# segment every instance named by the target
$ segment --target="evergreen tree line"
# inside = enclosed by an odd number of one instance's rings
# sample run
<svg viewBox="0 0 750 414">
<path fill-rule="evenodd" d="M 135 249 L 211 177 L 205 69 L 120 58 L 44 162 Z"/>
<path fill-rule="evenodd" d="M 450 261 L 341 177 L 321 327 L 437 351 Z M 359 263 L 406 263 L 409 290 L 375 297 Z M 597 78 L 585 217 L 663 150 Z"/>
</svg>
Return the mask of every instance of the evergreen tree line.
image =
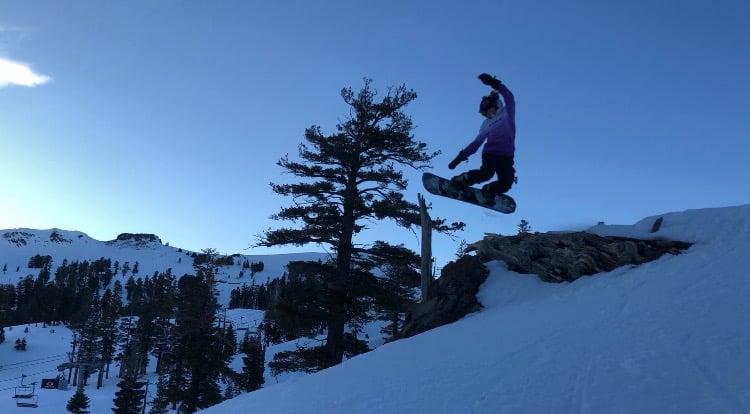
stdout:
<svg viewBox="0 0 750 414">
<path fill-rule="evenodd" d="M 40 269 L 50 264 L 52 260 L 52 257 L 48 255 L 43 256 L 39 254 L 32 256 L 28 262 L 27 267 L 30 268 L 35 268 Z"/>
<path fill-rule="evenodd" d="M 138 263 L 131 267 L 127 262 L 121 267 L 116 260 L 113 267 L 111 259 L 101 258 L 92 262 L 86 261 L 67 262 L 67 258 L 51 275 L 52 260 L 50 256 L 35 255 L 29 261 L 29 267 L 34 268 L 38 263 L 42 265 L 36 278 L 30 274 L 22 278 L 15 284 L 0 284 L 0 323 L 4 326 L 38 322 L 43 322 L 54 325 L 59 322 L 73 324 L 79 323 L 85 313 L 92 292 L 98 292 L 108 287 L 113 288 L 122 283 L 119 280 L 111 283 L 120 269 L 124 278 L 130 271 L 132 274 L 127 281 L 128 294 L 140 284 L 148 282 L 140 279 L 136 280 L 132 277 L 138 273 Z"/>
<path fill-rule="evenodd" d="M 281 279 L 275 278 L 264 284 L 259 285 L 253 284 L 250 285 L 244 284 L 240 287 L 232 289 L 230 293 L 230 297 L 228 305 L 229 310 L 238 308 L 251 309 L 267 310 L 269 301 L 269 287 L 274 286 L 279 283 Z"/>
<path fill-rule="evenodd" d="M 156 361 L 156 372 L 159 376 L 155 400 L 151 402 L 151 413 L 163 413 L 168 409 L 191 413 L 246 391 L 254 390 L 262 386 L 265 363 L 265 350 L 260 339 L 248 332 L 239 342 L 233 327 L 221 320 L 215 277 L 218 268 L 215 251 L 209 249 L 203 252 L 204 259 L 194 265 L 194 273 L 177 278 L 168 270 L 149 277 L 134 279 L 132 274 L 124 284 L 107 276 L 116 274 L 110 260 L 101 259 L 95 262 L 65 262 L 51 275 L 49 261 L 36 278 L 28 275 L 16 285 L 3 285 L 0 291 L 4 325 L 41 321 L 54 323 L 63 322 L 75 331 L 70 360 L 57 368 L 80 388 L 71 408 L 84 412 L 82 390 L 94 377 L 99 388 L 110 375 L 110 367 L 118 363 L 119 390 L 115 397 L 113 412 L 118 413 L 140 412 L 144 407 L 144 378 L 150 359 Z M 245 353 L 243 372 L 234 372 L 227 363 L 238 351 Z"/>
<path fill-rule="evenodd" d="M 251 276 L 264 270 L 264 264 L 262 261 L 256 262 L 250 262 L 250 261 L 246 259 L 243 263 L 243 269 L 250 269 L 251 273 Z"/>
</svg>

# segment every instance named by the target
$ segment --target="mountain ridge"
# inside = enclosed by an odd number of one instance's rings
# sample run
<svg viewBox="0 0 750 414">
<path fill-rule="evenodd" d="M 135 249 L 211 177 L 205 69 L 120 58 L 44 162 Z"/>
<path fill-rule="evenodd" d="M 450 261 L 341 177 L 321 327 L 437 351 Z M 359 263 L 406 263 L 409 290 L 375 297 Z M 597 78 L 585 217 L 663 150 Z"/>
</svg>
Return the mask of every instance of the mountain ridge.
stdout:
<svg viewBox="0 0 750 414">
<path fill-rule="evenodd" d="M 135 278 L 148 276 L 169 270 L 176 275 L 193 274 L 193 256 L 200 253 L 164 244 L 157 235 L 148 233 L 121 233 L 115 240 L 99 241 L 80 231 L 63 230 L 58 228 L 44 229 L 17 228 L 0 230 L 0 283 L 13 283 L 30 274 L 36 276 L 39 270 L 28 266 L 32 256 L 37 255 L 48 256 L 52 258 L 50 269 L 52 273 L 65 262 L 82 261 L 93 261 L 103 258 L 132 266 L 137 262 L 139 270 Z M 237 253 L 223 256 L 231 258 L 232 265 L 223 265 L 218 268 L 217 281 L 220 282 L 219 299 L 221 303 L 228 303 L 230 290 L 236 285 L 244 283 L 262 284 L 269 280 L 284 275 L 287 262 L 301 260 L 324 260 L 331 256 L 327 253 L 317 252 L 304 252 L 300 253 L 267 254 L 259 255 Z M 243 268 L 245 260 L 251 263 L 261 261 L 265 264 L 263 272 L 250 272 Z M 133 274 L 120 274 L 125 279 Z"/>
</svg>

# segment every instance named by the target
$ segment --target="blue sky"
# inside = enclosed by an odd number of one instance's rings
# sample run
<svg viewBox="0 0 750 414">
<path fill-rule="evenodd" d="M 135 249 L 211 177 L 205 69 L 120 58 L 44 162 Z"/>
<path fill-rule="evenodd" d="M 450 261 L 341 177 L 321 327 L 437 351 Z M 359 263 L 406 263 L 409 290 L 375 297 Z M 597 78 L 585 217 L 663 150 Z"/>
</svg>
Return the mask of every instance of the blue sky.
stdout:
<svg viewBox="0 0 750 414">
<path fill-rule="evenodd" d="M 688 209 L 750 203 L 747 110 L 750 99 L 750 5 L 745 1 L 423 1 L 254 2 L 250 1 L 0 1 L 0 228 L 58 228 L 81 231 L 105 241 L 123 232 L 154 232 L 171 245 L 196 250 L 212 247 L 223 253 L 267 254 L 292 249 L 246 250 L 264 229 L 285 225 L 267 218 L 290 202 L 271 193 L 268 182 L 286 179 L 275 162 L 287 153 L 295 157 L 306 127 L 319 124 L 327 134 L 349 113 L 339 94 L 342 87 L 360 88 L 367 76 L 378 90 L 404 83 L 419 94 L 407 111 L 415 123 L 414 137 L 443 154 L 435 159 L 433 173 L 448 176 L 479 165 L 479 154 L 450 172 L 446 164 L 473 138 L 482 120 L 476 107 L 488 89 L 475 78 L 481 72 L 493 73 L 510 87 L 517 99 L 516 168 L 521 181 L 509 192 L 518 202 L 517 212 L 508 216 L 428 195 L 433 215 L 468 223 L 459 237 L 473 243 L 487 232 L 513 234 L 522 218 L 536 231 L 579 229 L 598 223 L 630 224 L 646 216 Z M 417 235 L 378 225 L 361 240 L 383 239 L 417 248 Z M 447 237 L 435 236 L 435 253 L 441 263 L 453 258 L 457 245 Z M 415 202 L 422 190 L 418 172 L 408 172 L 411 184 L 407 196 Z"/>
</svg>

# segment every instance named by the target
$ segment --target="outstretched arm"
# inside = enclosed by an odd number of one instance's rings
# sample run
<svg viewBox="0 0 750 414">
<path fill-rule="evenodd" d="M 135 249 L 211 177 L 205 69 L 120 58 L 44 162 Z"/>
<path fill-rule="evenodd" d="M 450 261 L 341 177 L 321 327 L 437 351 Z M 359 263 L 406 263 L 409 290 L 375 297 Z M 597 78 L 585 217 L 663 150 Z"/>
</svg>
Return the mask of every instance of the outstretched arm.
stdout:
<svg viewBox="0 0 750 414">
<path fill-rule="evenodd" d="M 502 96 L 504 101 L 506 110 L 511 120 L 515 120 L 515 101 L 514 96 L 512 93 L 504 84 L 500 83 L 496 89 Z"/>
</svg>

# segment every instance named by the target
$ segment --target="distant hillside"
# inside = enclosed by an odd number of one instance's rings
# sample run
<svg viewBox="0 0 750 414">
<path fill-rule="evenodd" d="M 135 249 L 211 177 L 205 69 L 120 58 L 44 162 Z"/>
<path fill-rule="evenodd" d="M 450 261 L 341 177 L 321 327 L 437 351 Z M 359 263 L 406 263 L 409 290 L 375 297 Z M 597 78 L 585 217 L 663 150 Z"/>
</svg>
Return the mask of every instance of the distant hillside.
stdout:
<svg viewBox="0 0 750 414">
<path fill-rule="evenodd" d="M 64 262 L 85 261 L 94 261 L 101 258 L 109 259 L 120 264 L 120 270 L 127 262 L 131 273 L 119 272 L 119 277 L 126 279 L 131 276 L 137 278 L 152 275 L 156 272 L 164 272 L 171 268 L 171 273 L 179 276 L 193 273 L 193 257 L 199 253 L 163 244 L 160 238 L 153 234 L 143 234 L 121 233 L 115 240 L 105 241 L 96 240 L 81 232 L 56 229 L 39 230 L 31 229 L 9 229 L 0 231 L 0 283 L 15 283 L 20 279 L 30 274 L 35 276 L 40 272 L 38 268 L 29 267 L 30 259 L 36 255 L 51 257 L 51 273 Z M 227 304 L 231 289 L 243 283 L 263 284 L 268 280 L 283 275 L 287 262 L 301 260 L 325 260 L 329 255 L 325 253 L 293 253 L 276 255 L 249 255 L 235 254 L 228 256 L 230 265 L 221 266 L 218 277 L 220 293 L 220 303 Z M 242 265 L 263 262 L 263 270 L 254 274 Z M 132 270 L 137 262 L 138 273 L 133 275 Z"/>
</svg>

